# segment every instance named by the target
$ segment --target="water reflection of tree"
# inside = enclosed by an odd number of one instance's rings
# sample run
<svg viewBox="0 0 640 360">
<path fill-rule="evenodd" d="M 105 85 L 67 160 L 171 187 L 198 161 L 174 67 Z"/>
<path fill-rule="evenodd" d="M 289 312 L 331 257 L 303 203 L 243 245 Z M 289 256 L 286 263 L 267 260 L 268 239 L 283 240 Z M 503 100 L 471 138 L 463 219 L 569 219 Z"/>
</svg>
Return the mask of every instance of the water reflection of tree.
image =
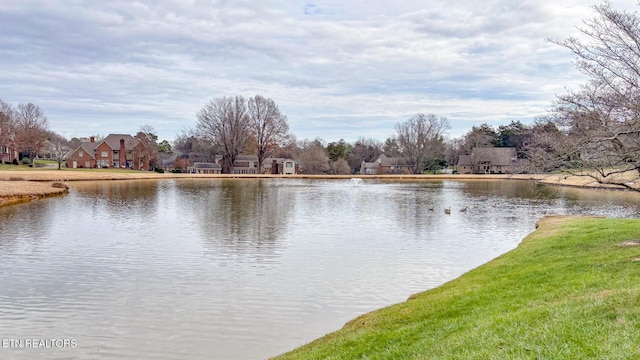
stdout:
<svg viewBox="0 0 640 360">
<path fill-rule="evenodd" d="M 159 193 L 159 184 L 158 180 L 138 180 L 134 181 L 102 181 L 82 184 L 73 188 L 86 198 L 83 200 L 90 205 L 95 216 L 103 216 L 108 214 L 116 218 L 126 217 L 128 219 L 135 219 L 139 218 L 142 223 L 147 219 L 154 216 L 157 210 Z"/>
<path fill-rule="evenodd" d="M 294 204 L 291 190 L 286 187 L 277 186 L 277 180 L 220 180 L 213 186 L 209 185 L 205 187 L 201 186 L 197 191 L 199 195 L 191 205 L 196 215 L 198 225 L 202 233 L 203 244 L 208 251 L 224 257 L 235 256 L 249 257 L 259 260 L 271 258 L 277 255 L 279 246 L 278 241 L 287 229 L 287 222 Z M 178 187 L 193 194 L 193 183 L 189 185 L 179 183 Z"/>
</svg>

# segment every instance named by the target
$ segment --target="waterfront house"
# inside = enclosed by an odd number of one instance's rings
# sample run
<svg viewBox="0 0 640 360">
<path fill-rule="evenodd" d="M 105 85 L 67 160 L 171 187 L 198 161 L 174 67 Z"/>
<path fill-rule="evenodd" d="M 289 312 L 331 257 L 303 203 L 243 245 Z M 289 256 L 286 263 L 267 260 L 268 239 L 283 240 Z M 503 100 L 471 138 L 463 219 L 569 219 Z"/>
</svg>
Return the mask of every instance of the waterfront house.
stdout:
<svg viewBox="0 0 640 360">
<path fill-rule="evenodd" d="M 400 174 L 412 174 L 411 166 L 410 165 L 405 158 L 399 157 L 389 157 L 383 154 L 382 154 L 373 162 L 362 162 L 360 173 L 364 175 Z"/>
<path fill-rule="evenodd" d="M 270 157 L 263 160 L 263 168 L 260 172 L 258 161 L 258 157 L 255 155 L 238 155 L 234 163 L 233 174 L 280 174 L 291 175 L 299 173 L 299 166 L 293 159 L 281 158 L 274 158 Z M 222 162 L 222 155 L 217 155 L 215 159 L 215 163 L 220 166 Z"/>
<path fill-rule="evenodd" d="M 148 170 L 150 158 L 149 153 L 141 141 L 128 134 L 110 134 L 101 141 L 97 142 L 93 136 L 88 142 L 84 142 L 70 154 L 67 160 L 67 167 L 72 168 L 125 168 L 139 170 Z"/>
<path fill-rule="evenodd" d="M 518 163 L 516 147 L 494 147 L 492 148 L 475 148 L 470 155 L 460 155 L 457 167 L 458 174 L 500 174 L 513 173 L 517 172 L 517 167 Z"/>
<path fill-rule="evenodd" d="M 273 174 L 294 175 L 299 173 L 299 167 L 297 163 L 293 159 L 283 158 L 266 158 L 263 163 L 263 174 Z"/>
<path fill-rule="evenodd" d="M 216 163 L 204 162 L 195 162 L 192 166 L 188 168 L 189 173 L 198 174 L 220 174 L 222 169 L 220 165 Z"/>
</svg>

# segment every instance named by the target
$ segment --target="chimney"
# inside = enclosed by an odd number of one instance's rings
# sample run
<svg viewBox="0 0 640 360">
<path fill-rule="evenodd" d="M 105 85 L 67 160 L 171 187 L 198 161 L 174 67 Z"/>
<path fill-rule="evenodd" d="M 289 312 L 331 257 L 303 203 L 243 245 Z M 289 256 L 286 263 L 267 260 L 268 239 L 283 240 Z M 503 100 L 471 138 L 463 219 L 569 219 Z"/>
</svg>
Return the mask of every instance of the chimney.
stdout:
<svg viewBox="0 0 640 360">
<path fill-rule="evenodd" d="M 122 168 L 125 168 L 126 166 L 126 161 L 125 144 L 125 140 L 120 138 L 119 162 L 119 166 Z"/>
<path fill-rule="evenodd" d="M 90 142 L 93 143 L 95 142 L 95 137 L 93 136 L 90 137 Z"/>
</svg>

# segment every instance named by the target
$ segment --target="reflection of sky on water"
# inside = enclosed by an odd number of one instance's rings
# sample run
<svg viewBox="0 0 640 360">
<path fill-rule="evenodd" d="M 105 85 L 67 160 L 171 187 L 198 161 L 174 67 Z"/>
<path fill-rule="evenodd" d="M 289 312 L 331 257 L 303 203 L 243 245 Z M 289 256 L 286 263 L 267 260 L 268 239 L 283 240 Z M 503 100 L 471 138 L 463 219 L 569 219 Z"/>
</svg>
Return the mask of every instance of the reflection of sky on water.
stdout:
<svg viewBox="0 0 640 360">
<path fill-rule="evenodd" d="M 254 180 L 195 180 L 101 182 L 75 185 L 70 195 L 0 209 L 0 338 L 31 337 L 77 338 L 79 347 L 70 352 L 11 352 L 14 358 L 81 356 L 95 358 L 264 358 L 294 347 L 335 329 L 359 314 L 406 299 L 410 294 L 439 285 L 515 247 L 534 228 L 536 220 L 545 215 L 568 214 L 638 217 L 639 195 L 631 193 L 543 187 L 524 181 L 411 181 L 393 182 L 366 180 L 357 183 L 349 180 L 317 181 L 286 179 Z"/>
</svg>

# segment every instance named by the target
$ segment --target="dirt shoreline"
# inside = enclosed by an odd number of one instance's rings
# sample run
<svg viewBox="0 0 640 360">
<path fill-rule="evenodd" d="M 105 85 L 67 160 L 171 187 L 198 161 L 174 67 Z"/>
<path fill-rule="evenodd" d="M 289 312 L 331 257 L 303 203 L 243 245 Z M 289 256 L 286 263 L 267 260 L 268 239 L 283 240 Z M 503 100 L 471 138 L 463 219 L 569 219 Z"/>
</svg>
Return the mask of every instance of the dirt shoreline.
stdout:
<svg viewBox="0 0 640 360">
<path fill-rule="evenodd" d="M 67 185 L 60 182 L 44 182 L 22 181 L 0 181 L 0 206 L 5 206 L 14 204 L 27 202 L 43 198 L 63 195 L 68 193 L 69 189 Z"/>
<path fill-rule="evenodd" d="M 72 182 L 80 181 L 131 180 L 157 179 L 232 178 L 282 178 L 305 179 L 348 179 L 352 178 L 392 180 L 534 180 L 544 184 L 599 189 L 623 189 L 622 187 L 599 184 L 592 179 L 585 177 L 556 174 L 480 175 L 342 175 L 236 175 L 224 174 L 220 175 L 157 173 L 151 172 L 99 171 L 90 171 L 41 170 L 23 171 L 0 170 L 0 206 L 24 202 L 45 197 L 62 195 L 68 193 L 68 187 L 63 185 L 73 186 Z"/>
</svg>

